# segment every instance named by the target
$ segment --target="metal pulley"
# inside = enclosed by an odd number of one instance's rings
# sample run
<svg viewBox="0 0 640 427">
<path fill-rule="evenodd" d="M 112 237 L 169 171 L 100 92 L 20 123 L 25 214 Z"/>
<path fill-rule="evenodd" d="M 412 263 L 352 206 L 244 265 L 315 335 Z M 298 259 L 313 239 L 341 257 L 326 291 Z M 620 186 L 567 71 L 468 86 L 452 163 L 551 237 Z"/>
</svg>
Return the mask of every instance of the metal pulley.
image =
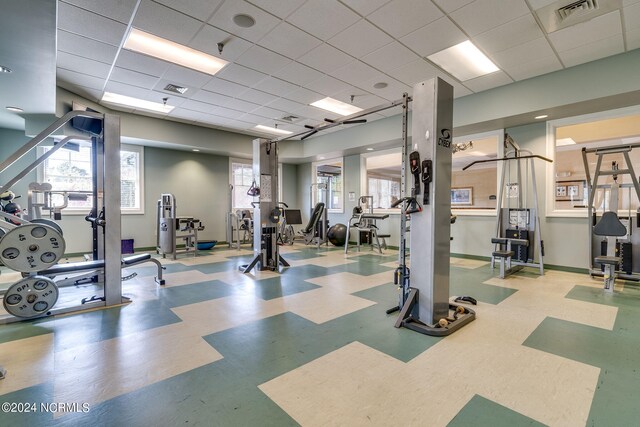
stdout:
<svg viewBox="0 0 640 427">
<path fill-rule="evenodd" d="M 0 258 L 5 265 L 14 270 L 22 272 L 35 272 L 44 270 L 58 262 L 64 254 L 66 245 L 63 236 L 53 227 L 46 225 L 29 223 L 14 228 L 6 233 L 0 240 Z"/>
<path fill-rule="evenodd" d="M 42 276 L 32 276 L 23 279 L 17 282 L 8 288 L 3 299 L 3 306 L 8 313 L 17 317 L 26 318 L 38 317 L 45 314 L 54 307 L 58 299 L 59 294 L 59 290 L 55 283 L 49 278 Z"/>
</svg>

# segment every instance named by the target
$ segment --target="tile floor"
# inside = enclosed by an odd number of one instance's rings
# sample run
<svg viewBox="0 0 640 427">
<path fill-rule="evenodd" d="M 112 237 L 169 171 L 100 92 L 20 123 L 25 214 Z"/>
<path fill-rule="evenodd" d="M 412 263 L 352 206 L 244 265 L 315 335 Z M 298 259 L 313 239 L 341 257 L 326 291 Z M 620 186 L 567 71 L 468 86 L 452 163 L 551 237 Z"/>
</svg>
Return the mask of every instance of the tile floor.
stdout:
<svg viewBox="0 0 640 427">
<path fill-rule="evenodd" d="M 451 295 L 472 295 L 479 300 L 476 320 L 448 338 L 436 338 L 393 327 L 396 315 L 386 315 L 384 310 L 396 304 L 397 291 L 391 283 L 398 253 L 389 250 L 382 256 L 366 251 L 345 255 L 341 250 L 295 246 L 283 248 L 283 255 L 293 265 L 281 275 L 267 271 L 243 276 L 236 267 L 251 258 L 251 251 L 218 248 L 204 256 L 167 261 L 166 286 L 161 288 L 153 282 L 153 266 L 140 266 L 137 277 L 124 283 L 124 292 L 134 300 L 126 306 L 0 326 L 0 362 L 9 372 L 0 383 L 0 403 L 9 402 L 9 410 L 35 403 L 30 413 L 0 412 L 0 426 L 76 426 L 80 425 L 147 426 L 201 425 L 206 426 L 364 425 L 445 426 L 507 426 L 530 425 L 573 426 L 638 426 L 640 386 L 640 287 L 621 282 L 612 296 L 603 294 L 600 282 L 579 274 L 548 270 L 542 277 L 526 272 L 501 280 L 496 278 L 486 262 L 456 258 L 451 261 Z M 65 288 L 65 301 L 73 301 L 94 289 Z M 56 411 L 44 411 L 40 404 L 63 403 Z M 2 280 L 11 280 L 11 274 L 2 274 Z"/>
</svg>

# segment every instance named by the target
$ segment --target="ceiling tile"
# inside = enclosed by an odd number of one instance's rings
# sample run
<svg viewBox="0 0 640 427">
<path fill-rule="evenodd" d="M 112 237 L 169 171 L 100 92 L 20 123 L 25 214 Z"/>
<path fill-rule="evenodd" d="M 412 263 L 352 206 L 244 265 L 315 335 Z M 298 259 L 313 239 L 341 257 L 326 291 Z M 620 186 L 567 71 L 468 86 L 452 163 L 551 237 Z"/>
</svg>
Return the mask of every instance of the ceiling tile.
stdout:
<svg viewBox="0 0 640 427">
<path fill-rule="evenodd" d="M 320 1 L 309 1 L 288 17 L 287 21 L 315 36 L 323 40 L 326 40 L 339 33 L 359 20 L 360 18 L 357 14 L 335 0 L 324 0 Z"/>
<path fill-rule="evenodd" d="M 256 103 L 261 105 L 265 105 L 273 101 L 279 97 L 271 94 L 254 89 L 247 89 L 247 90 L 236 96 L 236 98 Z"/>
<path fill-rule="evenodd" d="M 302 31 L 288 23 L 282 22 L 264 37 L 260 40 L 259 45 L 292 59 L 296 59 L 308 52 L 322 43 L 322 41 Z"/>
<path fill-rule="evenodd" d="M 378 83 L 378 80 L 372 80 L 364 81 L 356 86 L 366 91 L 386 100 L 393 101 L 402 98 L 402 94 L 411 90 L 410 86 L 399 82 L 389 78 L 382 80 L 387 83 L 387 87 L 380 89 L 373 88 L 373 84 Z"/>
<path fill-rule="evenodd" d="M 224 79 L 247 86 L 253 86 L 261 80 L 267 77 L 267 75 L 263 73 L 235 64 L 227 64 L 216 76 Z"/>
<path fill-rule="evenodd" d="M 269 74 L 273 74 L 285 67 L 291 60 L 283 56 L 259 46 L 254 45 L 237 59 L 235 63 Z"/>
<path fill-rule="evenodd" d="M 58 52 L 56 63 L 57 67 L 86 74 L 104 79 L 108 76 L 111 66 L 108 64 L 92 60 L 79 56 L 64 52 Z"/>
<path fill-rule="evenodd" d="M 135 17 L 132 26 L 160 37 L 185 45 L 194 37 L 202 25 L 202 22 L 149 0 L 142 0 Z"/>
<path fill-rule="evenodd" d="M 203 89 L 213 92 L 233 97 L 235 97 L 248 89 L 247 86 L 242 85 L 232 82 L 215 77 L 214 76 L 207 84 L 203 86 Z"/>
<path fill-rule="evenodd" d="M 554 53 L 553 55 L 535 59 L 524 63 L 516 63 L 503 69 L 513 78 L 518 81 L 545 74 L 562 69 L 562 65 Z"/>
<path fill-rule="evenodd" d="M 323 95 L 308 89 L 299 87 L 295 90 L 284 93 L 283 96 L 288 99 L 302 104 L 307 105 L 318 100 L 323 98 L 325 96 Z"/>
<path fill-rule="evenodd" d="M 420 59 L 420 57 L 396 41 L 395 41 L 361 58 L 361 60 L 379 70 L 388 73 L 394 69 Z"/>
<path fill-rule="evenodd" d="M 551 56 L 555 56 L 555 54 L 549 43 L 545 37 L 542 37 L 497 53 L 491 55 L 497 66 L 501 68 L 511 68 L 532 61 Z"/>
<path fill-rule="evenodd" d="M 57 68 L 56 72 L 57 80 L 58 80 L 75 85 L 82 86 L 86 87 L 91 89 L 102 90 L 104 83 L 104 79 L 68 70 Z"/>
<path fill-rule="evenodd" d="M 309 83 L 305 85 L 305 87 L 319 93 L 327 96 L 331 96 L 333 94 L 338 93 L 349 88 L 351 86 L 346 83 L 327 75 L 325 75 L 319 79 Z"/>
<path fill-rule="evenodd" d="M 623 12 L 624 18 L 625 30 L 628 31 L 640 28 L 640 2 L 634 4 L 624 8 Z"/>
<path fill-rule="evenodd" d="M 420 0 L 393 0 L 367 17 L 366 18 L 396 38 L 400 38 L 417 29 L 443 16 L 442 12 L 430 1 Z"/>
<path fill-rule="evenodd" d="M 147 92 L 145 99 L 155 102 L 163 102 L 163 98 L 167 98 L 167 104 L 176 107 L 181 106 L 188 99 L 178 94 L 168 92 L 161 90 L 166 86 L 167 82 L 162 80 L 156 85 L 156 89 L 151 91 Z"/>
<path fill-rule="evenodd" d="M 112 72 L 110 76 L 110 80 L 144 88 L 149 89 L 153 89 L 158 82 L 158 77 L 148 75 L 125 69 L 117 67 L 115 67 Z"/>
<path fill-rule="evenodd" d="M 189 47 L 226 60 L 232 62 L 249 49 L 252 45 L 252 43 L 223 31 L 210 25 L 204 25 L 194 38 L 189 44 Z M 223 53 L 221 55 L 217 47 L 218 43 L 224 43 Z"/>
<path fill-rule="evenodd" d="M 162 77 L 167 80 L 171 81 L 174 83 L 193 88 L 200 88 L 210 81 L 212 77 L 211 75 L 176 65 L 171 65 Z"/>
<path fill-rule="evenodd" d="M 203 120 L 207 118 L 208 114 L 195 111 L 184 108 L 176 108 L 168 114 L 168 117 L 173 117 L 187 120 L 188 121 Z"/>
<path fill-rule="evenodd" d="M 294 111 L 299 108 L 303 107 L 305 105 L 283 98 L 279 98 L 272 102 L 267 105 L 268 107 L 273 108 L 287 112 L 290 111 Z"/>
<path fill-rule="evenodd" d="M 264 122 L 265 118 L 251 113 L 245 113 L 239 118 L 240 120 L 254 124 L 258 124 Z"/>
<path fill-rule="evenodd" d="M 334 77 L 354 85 L 358 84 L 364 80 L 368 80 L 376 78 L 383 80 L 386 76 L 368 65 L 356 60 L 347 65 L 336 70 L 330 74 Z"/>
<path fill-rule="evenodd" d="M 640 29 L 634 29 L 636 30 L 627 31 L 625 34 L 627 45 L 627 50 L 629 51 L 631 50 L 640 48 Z"/>
<path fill-rule="evenodd" d="M 244 113 L 254 110 L 256 108 L 261 107 L 258 104 L 239 99 L 231 99 L 222 106 L 240 111 Z"/>
<path fill-rule="evenodd" d="M 420 59 L 393 70 L 390 74 L 395 78 L 408 85 L 411 86 L 434 77 L 438 74 L 438 70 L 433 66 L 424 60 Z"/>
<path fill-rule="evenodd" d="M 57 82 L 57 85 L 87 99 L 92 101 L 97 102 L 101 99 L 102 95 L 102 90 L 88 88 L 74 84 L 67 83 L 61 80 Z"/>
<path fill-rule="evenodd" d="M 349 54 L 354 57 L 359 58 L 393 41 L 393 39 L 367 21 L 362 20 L 329 40 L 328 42 L 332 45 Z"/>
<path fill-rule="evenodd" d="M 558 0 L 528 0 L 530 5 L 533 10 L 537 10 L 550 4 Z"/>
<path fill-rule="evenodd" d="M 120 45 L 127 27 L 123 24 L 118 22 L 73 6 L 60 2 L 58 5 L 58 28 L 73 33 L 116 46 Z"/>
<path fill-rule="evenodd" d="M 527 14 L 531 12 L 524 0 L 477 0 L 451 13 L 450 16 L 462 29 L 472 37 Z"/>
<path fill-rule="evenodd" d="M 201 90 L 191 97 L 192 100 L 202 102 L 213 105 L 220 106 L 224 106 L 228 102 L 234 99 L 228 96 L 204 90 Z"/>
<path fill-rule="evenodd" d="M 333 98 L 346 103 L 351 104 L 360 108 L 365 109 L 381 105 L 387 102 L 387 100 L 380 97 L 372 94 L 364 90 L 354 87 L 350 89 L 336 94 L 333 97 Z M 353 101 L 351 101 L 351 96 L 354 95 Z"/>
<path fill-rule="evenodd" d="M 465 86 L 475 92 L 479 92 L 514 82 L 509 76 L 502 71 L 498 71 L 493 73 L 466 81 L 464 83 Z"/>
<path fill-rule="evenodd" d="M 286 92 L 290 92 L 295 90 L 299 87 L 292 84 L 276 78 L 272 77 L 268 77 L 253 86 L 256 89 L 269 93 L 280 96 Z"/>
<path fill-rule="evenodd" d="M 273 76 L 297 85 L 304 86 L 310 82 L 319 79 L 324 74 L 311 68 L 296 62 L 292 62 L 273 75 Z"/>
<path fill-rule="evenodd" d="M 186 100 L 181 106 L 181 108 L 190 110 L 195 111 L 203 112 L 209 114 L 215 107 L 212 105 L 207 103 L 194 100 Z"/>
<path fill-rule="evenodd" d="M 465 96 L 473 93 L 472 91 L 459 82 L 453 77 L 441 72 L 438 76 L 448 83 L 452 85 L 454 89 L 454 98 Z"/>
<path fill-rule="evenodd" d="M 250 112 L 254 115 L 262 116 L 262 117 L 270 119 L 277 119 L 283 116 L 286 112 L 276 109 L 268 107 L 262 106 Z"/>
<path fill-rule="evenodd" d="M 608 38 L 622 33 L 622 29 L 619 11 L 616 10 L 607 14 L 597 17 L 589 21 L 565 28 L 549 34 L 549 39 L 558 52 L 570 50 L 582 46 L 587 46 L 595 41 Z"/>
<path fill-rule="evenodd" d="M 437 52 L 465 41 L 467 37 L 449 18 L 445 16 L 401 38 L 400 41 L 417 53 L 423 57 L 425 57 Z"/>
<path fill-rule="evenodd" d="M 215 107 L 211 110 L 211 114 L 215 115 L 215 116 L 228 118 L 233 119 L 239 119 L 241 116 L 245 114 L 243 111 L 238 111 L 233 109 L 221 107 Z"/>
<path fill-rule="evenodd" d="M 200 89 L 196 88 L 188 87 L 186 94 L 181 94 L 164 90 L 168 84 L 172 84 L 176 83 L 166 80 L 162 79 L 158 79 L 153 89 L 154 93 L 157 93 L 160 99 L 163 97 L 168 97 L 170 105 L 179 105 L 187 99 L 192 97 L 198 93 Z"/>
<path fill-rule="evenodd" d="M 202 21 L 206 21 L 223 1 L 224 0 L 191 0 L 187 1 L 181 0 L 153 0 L 173 9 Z"/>
<path fill-rule="evenodd" d="M 65 2 L 84 9 L 125 24 L 128 24 L 136 4 L 136 0 L 113 0 L 109 1 L 99 0 L 62 0 Z"/>
<path fill-rule="evenodd" d="M 292 12 L 304 3 L 307 0 L 279 0 L 275 1 L 271 0 L 250 0 L 251 3 L 267 11 L 276 16 L 281 18 L 285 18 Z"/>
<path fill-rule="evenodd" d="M 343 116 L 315 107 L 306 105 L 293 112 L 300 117 L 302 117 L 319 121 L 324 121 L 325 118 L 332 119 L 339 118 Z"/>
<path fill-rule="evenodd" d="M 340 0 L 341 2 L 349 7 L 361 15 L 366 16 L 384 5 L 391 0 Z"/>
<path fill-rule="evenodd" d="M 491 53 L 502 51 L 521 44 L 543 37 L 543 33 L 532 14 L 528 14 L 514 20 L 473 37 L 473 41 L 475 45 L 486 52 Z"/>
<path fill-rule="evenodd" d="M 226 0 L 209 21 L 210 24 L 216 27 L 235 35 L 251 41 L 256 42 L 274 28 L 280 21 L 280 20 L 268 13 L 254 6 L 243 0 Z M 236 25 L 233 21 L 233 17 L 238 14 L 247 14 L 251 16 L 255 19 L 255 25 L 249 28 L 243 28 Z"/>
<path fill-rule="evenodd" d="M 347 64 L 353 60 L 354 58 L 327 44 L 322 44 L 309 52 L 298 59 L 298 61 L 311 67 L 326 73 L 330 72 Z"/>
<path fill-rule="evenodd" d="M 436 4 L 442 8 L 447 14 L 462 7 L 476 0 L 433 0 Z"/>
<path fill-rule="evenodd" d="M 147 89 L 119 82 L 112 81 L 108 81 L 105 87 L 105 91 L 128 96 L 136 98 L 144 99 L 148 99 L 157 102 L 162 102 L 162 96 L 158 96 L 157 99 L 150 99 L 152 91 Z"/>
<path fill-rule="evenodd" d="M 115 58 L 118 49 L 114 46 L 83 37 L 66 31 L 58 30 L 57 35 L 58 51 L 67 52 L 93 60 L 111 64 Z"/>
<path fill-rule="evenodd" d="M 150 75 L 160 76 L 166 72 L 170 65 L 168 62 L 163 61 L 144 55 L 122 49 L 119 54 L 116 62 L 116 66 L 128 69 Z"/>
<path fill-rule="evenodd" d="M 569 67 L 592 61 L 620 53 L 624 52 L 624 44 L 622 34 L 618 34 L 611 37 L 595 41 L 586 45 L 580 46 L 570 50 L 559 52 L 558 53 L 565 66 Z"/>
</svg>

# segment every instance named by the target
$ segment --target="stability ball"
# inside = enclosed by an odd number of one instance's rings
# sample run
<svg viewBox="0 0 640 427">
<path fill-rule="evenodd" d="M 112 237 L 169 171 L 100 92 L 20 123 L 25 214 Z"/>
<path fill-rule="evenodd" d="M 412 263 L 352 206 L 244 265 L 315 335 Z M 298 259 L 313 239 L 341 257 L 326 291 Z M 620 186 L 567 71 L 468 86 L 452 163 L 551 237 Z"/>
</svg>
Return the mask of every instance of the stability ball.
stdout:
<svg viewBox="0 0 640 427">
<path fill-rule="evenodd" d="M 347 226 L 341 223 L 337 223 L 329 228 L 327 234 L 328 240 L 335 246 L 344 246 L 347 238 Z"/>
</svg>

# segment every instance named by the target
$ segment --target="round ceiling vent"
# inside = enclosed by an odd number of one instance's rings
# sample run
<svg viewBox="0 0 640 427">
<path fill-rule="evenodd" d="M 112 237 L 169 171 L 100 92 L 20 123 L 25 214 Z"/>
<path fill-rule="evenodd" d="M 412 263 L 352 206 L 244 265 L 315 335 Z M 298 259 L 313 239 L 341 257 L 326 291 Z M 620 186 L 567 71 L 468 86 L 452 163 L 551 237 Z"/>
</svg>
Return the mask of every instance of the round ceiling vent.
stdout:
<svg viewBox="0 0 640 427">
<path fill-rule="evenodd" d="M 255 20 L 252 16 L 245 14 L 238 14 L 233 17 L 233 22 L 238 26 L 244 28 L 249 28 L 255 25 Z"/>
<path fill-rule="evenodd" d="M 376 89 L 383 89 L 387 87 L 389 85 L 385 82 L 379 82 L 377 83 L 376 83 L 372 86 Z"/>
</svg>

